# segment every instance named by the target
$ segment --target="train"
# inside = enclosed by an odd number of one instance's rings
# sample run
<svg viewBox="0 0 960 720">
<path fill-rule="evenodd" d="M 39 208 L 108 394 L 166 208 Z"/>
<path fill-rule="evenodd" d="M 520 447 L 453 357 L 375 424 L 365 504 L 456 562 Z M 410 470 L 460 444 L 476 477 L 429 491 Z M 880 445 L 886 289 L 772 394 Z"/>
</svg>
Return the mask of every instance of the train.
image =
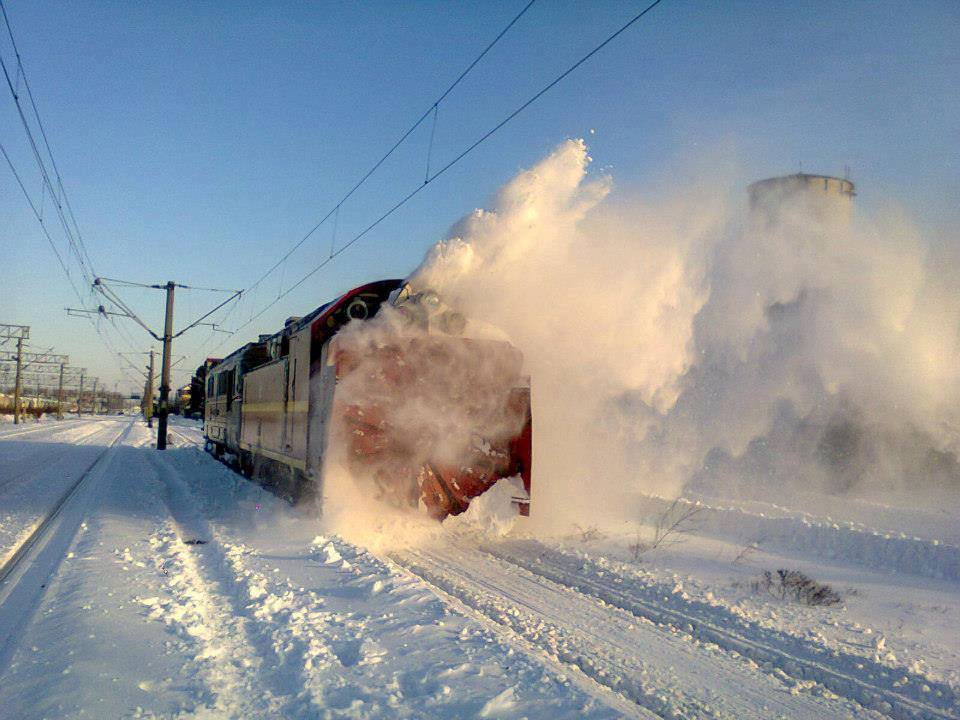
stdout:
<svg viewBox="0 0 960 720">
<path fill-rule="evenodd" d="M 363 284 L 318 307 L 305 316 L 288 318 L 282 329 L 241 346 L 222 359 L 207 359 L 193 384 L 203 389 L 203 424 L 206 450 L 292 503 L 314 502 L 322 511 L 325 473 L 335 466 L 349 474 L 371 500 L 426 513 L 437 520 L 464 512 L 472 501 L 499 482 L 508 483 L 513 504 L 520 515 L 530 515 L 532 428 L 529 378 L 523 372 L 523 355 L 506 340 L 469 337 L 466 318 L 447 307 L 433 290 L 415 291 L 407 281 L 392 279 Z M 374 325 L 379 316 L 392 311 L 393 324 Z"/>
</svg>

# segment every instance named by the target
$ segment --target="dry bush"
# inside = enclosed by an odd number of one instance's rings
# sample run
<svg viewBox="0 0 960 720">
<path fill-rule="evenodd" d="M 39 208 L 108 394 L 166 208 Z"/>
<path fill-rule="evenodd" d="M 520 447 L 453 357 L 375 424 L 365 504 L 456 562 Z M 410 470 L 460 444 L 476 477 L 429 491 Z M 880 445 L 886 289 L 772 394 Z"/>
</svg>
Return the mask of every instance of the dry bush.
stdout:
<svg viewBox="0 0 960 720">
<path fill-rule="evenodd" d="M 660 547 L 665 547 L 683 541 L 683 536 L 696 529 L 696 518 L 702 510 L 702 505 L 684 503 L 677 497 L 665 511 L 658 516 L 654 524 L 652 535 L 648 541 L 644 541 L 641 535 L 641 530 L 637 529 L 634 543 L 628 546 L 634 561 L 638 561 L 644 553 Z"/>
<path fill-rule="evenodd" d="M 828 585 L 819 583 L 797 570 L 778 569 L 777 571 L 764 571 L 763 575 L 752 583 L 752 591 L 766 593 L 780 600 L 790 600 L 811 606 L 830 606 L 842 603 L 842 597 Z"/>
<path fill-rule="evenodd" d="M 596 526 L 589 526 L 585 528 L 574 524 L 575 534 L 582 543 L 586 543 L 604 538 L 605 534 L 599 530 Z"/>
</svg>

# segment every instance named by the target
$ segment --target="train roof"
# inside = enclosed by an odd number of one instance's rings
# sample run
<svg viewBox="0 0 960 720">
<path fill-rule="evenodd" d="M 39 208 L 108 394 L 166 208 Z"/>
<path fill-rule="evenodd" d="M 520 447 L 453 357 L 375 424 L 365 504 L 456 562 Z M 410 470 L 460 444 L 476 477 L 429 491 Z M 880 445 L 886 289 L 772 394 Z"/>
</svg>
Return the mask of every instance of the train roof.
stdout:
<svg viewBox="0 0 960 720">
<path fill-rule="evenodd" d="M 306 315 L 296 319 L 292 319 L 281 329 L 270 335 L 262 335 L 260 340 L 250 342 L 232 352 L 217 363 L 214 367 L 226 365 L 232 360 L 242 360 L 242 356 L 252 349 L 258 347 L 266 347 L 268 343 L 286 334 L 291 335 L 308 327 L 312 327 L 312 334 L 316 335 L 322 329 L 328 318 L 348 304 L 356 297 L 367 294 L 376 294 L 385 300 L 389 293 L 398 288 L 406 281 L 402 279 L 387 279 L 372 282 L 356 287 L 326 303 L 322 304 Z"/>
<path fill-rule="evenodd" d="M 401 286 L 405 281 L 401 279 L 389 279 L 372 282 L 355 288 L 340 296 L 334 300 L 319 307 L 299 320 L 296 324 L 298 330 L 302 329 L 308 325 L 312 325 L 316 323 L 323 323 L 328 317 L 358 296 L 366 294 L 373 294 L 382 295 L 385 299 L 389 293 Z"/>
</svg>

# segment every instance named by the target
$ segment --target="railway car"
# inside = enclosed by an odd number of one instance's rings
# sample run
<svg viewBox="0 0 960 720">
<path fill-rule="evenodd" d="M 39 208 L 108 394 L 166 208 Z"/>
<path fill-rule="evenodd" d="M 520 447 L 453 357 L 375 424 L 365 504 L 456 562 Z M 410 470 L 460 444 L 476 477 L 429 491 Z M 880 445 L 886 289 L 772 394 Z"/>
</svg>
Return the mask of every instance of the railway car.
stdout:
<svg viewBox="0 0 960 720">
<path fill-rule="evenodd" d="M 210 368 L 218 363 L 221 359 L 208 357 L 196 370 L 191 379 L 190 388 L 190 400 L 186 414 L 192 418 L 202 419 L 204 415 L 207 379 L 207 374 Z"/>
<path fill-rule="evenodd" d="M 282 330 L 244 346 L 207 370 L 205 430 L 209 450 L 293 502 L 322 497 L 318 490 L 327 462 L 340 461 L 368 489 L 371 497 L 395 505 L 419 508 L 438 519 L 463 512 L 474 498 L 502 479 L 511 483 L 518 513 L 529 514 L 532 429 L 529 382 L 522 374 L 522 355 L 508 343 L 462 337 L 465 319 L 443 308 L 434 292 L 412 293 L 403 280 L 384 280 L 360 286 L 304 316 L 289 318 Z M 357 343 L 356 324 L 369 322 L 387 302 L 419 329 L 416 333 Z M 458 418 L 458 432 L 429 432 L 409 418 L 411 406 Z M 436 370 L 462 364 L 460 382 L 437 381 Z"/>
<path fill-rule="evenodd" d="M 220 457 L 229 452 L 238 457 L 241 422 L 242 392 L 243 377 L 246 372 L 269 360 L 266 344 L 261 337 L 261 342 L 249 343 L 231 353 L 207 371 L 204 416 L 204 432 L 207 442 L 206 446 L 215 456 Z"/>
</svg>

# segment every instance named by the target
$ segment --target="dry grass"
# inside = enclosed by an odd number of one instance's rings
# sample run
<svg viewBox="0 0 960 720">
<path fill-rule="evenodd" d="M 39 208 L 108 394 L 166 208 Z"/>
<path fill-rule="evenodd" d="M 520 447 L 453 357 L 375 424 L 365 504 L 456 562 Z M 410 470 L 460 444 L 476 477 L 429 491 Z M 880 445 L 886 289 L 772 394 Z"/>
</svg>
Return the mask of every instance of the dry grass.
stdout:
<svg viewBox="0 0 960 720">
<path fill-rule="evenodd" d="M 753 592 L 768 594 L 780 600 L 789 600 L 811 606 L 830 606 L 842 603 L 842 597 L 828 585 L 816 582 L 798 570 L 777 569 L 777 571 L 764 571 L 763 575 L 752 583 Z"/>
</svg>

